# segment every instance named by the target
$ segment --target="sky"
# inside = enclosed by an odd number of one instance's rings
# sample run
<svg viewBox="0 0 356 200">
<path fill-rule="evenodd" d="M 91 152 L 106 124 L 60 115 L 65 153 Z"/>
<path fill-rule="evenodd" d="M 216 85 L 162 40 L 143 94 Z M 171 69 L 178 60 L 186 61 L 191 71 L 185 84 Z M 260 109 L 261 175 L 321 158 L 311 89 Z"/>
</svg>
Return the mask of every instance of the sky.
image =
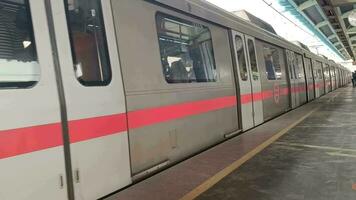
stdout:
<svg viewBox="0 0 356 200">
<path fill-rule="evenodd" d="M 301 41 L 308 46 L 312 52 L 322 54 L 338 63 L 343 65 L 351 70 L 356 70 L 356 67 L 351 65 L 350 61 L 345 61 L 325 45 L 311 32 L 301 23 L 295 17 L 291 15 L 287 12 L 284 12 L 284 8 L 279 5 L 276 0 L 210 0 L 206 0 L 228 11 L 235 11 L 244 9 L 245 10 L 259 18 L 269 23 L 276 30 L 277 34 L 281 36 L 290 41 Z M 283 14 L 285 17 L 282 16 L 276 11 L 272 9 L 274 8 Z M 291 20 L 292 22 L 288 21 Z"/>
</svg>

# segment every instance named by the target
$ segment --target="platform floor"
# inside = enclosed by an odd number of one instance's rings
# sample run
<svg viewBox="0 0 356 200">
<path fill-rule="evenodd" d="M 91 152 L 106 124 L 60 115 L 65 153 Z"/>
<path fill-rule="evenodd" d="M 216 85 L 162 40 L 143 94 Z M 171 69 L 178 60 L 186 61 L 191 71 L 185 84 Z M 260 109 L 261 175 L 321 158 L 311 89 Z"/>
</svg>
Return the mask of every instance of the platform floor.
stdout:
<svg viewBox="0 0 356 200">
<path fill-rule="evenodd" d="M 106 199 L 109 200 L 130 200 L 143 199 L 147 200 L 184 199 L 216 200 L 221 199 L 264 200 L 345 200 L 356 199 L 356 89 L 346 87 L 333 92 L 315 101 L 271 121 L 250 131 L 223 143 L 154 176 L 130 187 Z"/>
</svg>

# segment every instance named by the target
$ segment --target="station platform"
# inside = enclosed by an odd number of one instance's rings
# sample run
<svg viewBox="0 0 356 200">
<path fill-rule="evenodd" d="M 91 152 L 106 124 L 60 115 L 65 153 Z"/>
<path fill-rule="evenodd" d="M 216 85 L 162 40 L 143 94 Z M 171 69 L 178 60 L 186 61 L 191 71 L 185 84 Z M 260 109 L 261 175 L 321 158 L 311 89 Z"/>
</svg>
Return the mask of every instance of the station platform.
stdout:
<svg viewBox="0 0 356 200">
<path fill-rule="evenodd" d="M 351 87 L 345 87 L 326 95 L 321 98 L 283 115 L 260 126 L 216 146 L 147 179 L 106 198 L 106 200 L 149 200 L 196 199 L 205 200 L 227 199 L 258 200 L 345 200 L 356 199 L 356 90 Z"/>
</svg>

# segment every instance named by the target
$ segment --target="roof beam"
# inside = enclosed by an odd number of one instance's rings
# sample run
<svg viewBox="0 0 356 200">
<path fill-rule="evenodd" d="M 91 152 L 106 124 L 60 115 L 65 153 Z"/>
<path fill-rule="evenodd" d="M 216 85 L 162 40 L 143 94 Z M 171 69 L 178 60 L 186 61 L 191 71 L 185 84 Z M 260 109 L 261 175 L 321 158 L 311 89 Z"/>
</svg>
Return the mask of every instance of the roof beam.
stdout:
<svg viewBox="0 0 356 200">
<path fill-rule="evenodd" d="M 337 38 L 337 35 L 335 34 L 330 35 L 328 38 L 330 40 L 334 38 Z"/>
<path fill-rule="evenodd" d="M 329 24 L 330 23 L 326 20 L 323 21 L 317 24 L 316 25 L 317 28 L 320 28 Z"/>
<path fill-rule="evenodd" d="M 356 32 L 356 27 L 352 27 L 352 28 L 347 29 L 347 33 L 350 34 L 355 34 Z"/>
<path fill-rule="evenodd" d="M 308 0 L 306 1 L 298 6 L 298 7 L 300 10 L 304 10 L 310 7 L 319 4 L 315 1 L 317 0 Z"/>
<path fill-rule="evenodd" d="M 344 18 L 348 18 L 348 17 L 351 13 L 353 10 L 343 13 L 341 17 L 344 19 Z M 354 10 L 355 10 L 355 9 L 354 8 Z"/>
<path fill-rule="evenodd" d="M 352 4 L 356 3 L 356 0 L 333 0 L 331 1 L 333 6 L 337 7 L 343 5 Z"/>
<path fill-rule="evenodd" d="M 335 46 L 336 46 L 340 44 L 342 47 L 342 43 L 338 41 L 338 42 L 333 43 L 334 45 Z"/>
</svg>

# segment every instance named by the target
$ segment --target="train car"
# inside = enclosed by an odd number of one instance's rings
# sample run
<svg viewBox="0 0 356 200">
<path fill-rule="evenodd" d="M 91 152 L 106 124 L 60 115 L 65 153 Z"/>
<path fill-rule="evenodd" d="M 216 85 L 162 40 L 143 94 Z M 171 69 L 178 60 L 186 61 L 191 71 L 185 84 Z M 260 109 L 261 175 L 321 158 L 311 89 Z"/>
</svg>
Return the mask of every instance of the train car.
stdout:
<svg viewBox="0 0 356 200">
<path fill-rule="evenodd" d="M 328 62 L 333 72 L 330 79 L 326 78 L 326 61 L 274 34 L 201 0 L 158 0 L 154 1 L 134 0 L 5 0 L 0 0 L 0 41 L 6 41 L 0 45 L 0 102 L 2 114 L 0 129 L 0 199 L 73 200 L 83 200 L 98 199 L 191 156 L 233 136 L 240 134 L 311 100 L 323 95 L 321 71 L 324 67 L 324 82 L 332 82 L 332 89 L 336 89 L 335 64 Z M 345 79 L 350 80 L 350 74 Z"/>
</svg>

